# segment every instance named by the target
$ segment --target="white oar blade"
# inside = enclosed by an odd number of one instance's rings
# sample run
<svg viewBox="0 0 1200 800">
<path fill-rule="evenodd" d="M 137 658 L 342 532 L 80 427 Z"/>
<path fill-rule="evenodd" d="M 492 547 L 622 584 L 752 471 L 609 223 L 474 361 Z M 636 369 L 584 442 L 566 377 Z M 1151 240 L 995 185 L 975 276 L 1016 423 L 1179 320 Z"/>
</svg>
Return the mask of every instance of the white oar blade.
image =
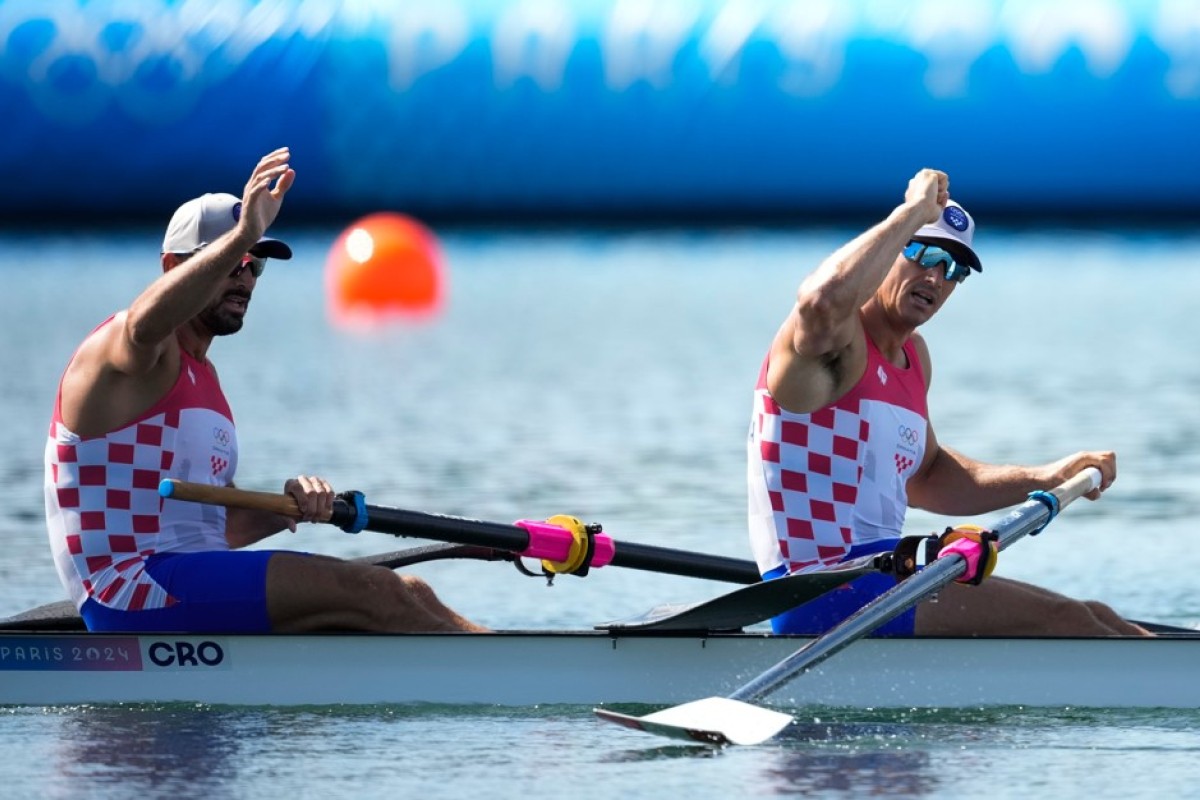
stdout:
<svg viewBox="0 0 1200 800">
<path fill-rule="evenodd" d="M 671 738 L 721 745 L 729 744 L 746 745 L 760 744 L 772 738 L 794 721 L 790 715 L 722 697 L 712 697 L 675 706 L 641 717 L 627 715 L 604 709 L 594 709 L 600 719 L 626 727 Z"/>
</svg>

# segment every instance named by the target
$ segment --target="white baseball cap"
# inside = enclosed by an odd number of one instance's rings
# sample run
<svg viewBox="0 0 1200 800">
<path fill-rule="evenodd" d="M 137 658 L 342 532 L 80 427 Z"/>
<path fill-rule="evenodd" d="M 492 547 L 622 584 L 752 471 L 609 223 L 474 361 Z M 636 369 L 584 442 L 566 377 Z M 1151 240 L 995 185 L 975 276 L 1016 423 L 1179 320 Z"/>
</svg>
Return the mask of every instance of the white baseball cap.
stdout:
<svg viewBox="0 0 1200 800">
<path fill-rule="evenodd" d="M 191 253 L 213 242 L 221 236 L 235 228 L 240 217 L 242 205 L 240 198 L 227 193 L 209 193 L 188 201 L 179 207 L 172 216 L 163 241 L 162 253 Z M 287 260 L 292 257 L 292 250 L 288 245 L 278 239 L 263 237 L 248 251 L 254 256 Z"/>
<path fill-rule="evenodd" d="M 934 223 L 922 226 L 913 236 L 914 240 L 929 244 L 945 245 L 947 250 L 959 261 L 981 272 L 982 268 L 980 260 L 972 247 L 975 224 L 972 218 L 961 205 L 949 199 L 938 220 Z"/>
</svg>

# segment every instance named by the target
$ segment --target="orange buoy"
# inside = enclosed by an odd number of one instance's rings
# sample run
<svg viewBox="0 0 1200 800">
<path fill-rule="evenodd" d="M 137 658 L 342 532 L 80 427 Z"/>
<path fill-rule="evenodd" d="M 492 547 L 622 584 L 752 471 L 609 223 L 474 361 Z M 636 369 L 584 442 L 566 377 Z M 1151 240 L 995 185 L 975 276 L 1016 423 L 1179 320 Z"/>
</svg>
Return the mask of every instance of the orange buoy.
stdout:
<svg viewBox="0 0 1200 800">
<path fill-rule="evenodd" d="M 371 323 L 401 318 L 410 319 L 432 316 L 440 310 L 444 292 L 443 267 L 439 245 L 435 236 L 425 225 L 410 217 L 395 212 L 379 212 L 357 219 L 341 233 L 331 248 L 326 263 L 326 283 L 328 307 L 333 321 L 344 323 Z"/>
</svg>

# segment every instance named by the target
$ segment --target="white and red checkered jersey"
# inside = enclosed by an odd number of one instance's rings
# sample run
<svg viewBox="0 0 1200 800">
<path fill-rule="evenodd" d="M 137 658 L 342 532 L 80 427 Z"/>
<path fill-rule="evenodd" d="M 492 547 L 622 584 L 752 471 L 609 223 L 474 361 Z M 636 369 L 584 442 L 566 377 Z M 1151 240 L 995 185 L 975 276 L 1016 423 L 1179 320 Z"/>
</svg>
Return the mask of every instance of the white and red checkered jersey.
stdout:
<svg viewBox="0 0 1200 800">
<path fill-rule="evenodd" d="M 100 436 L 79 437 L 61 422 L 61 382 L 45 451 L 45 503 L 49 537 L 58 574 L 77 607 L 90 597 L 108 607 L 125 610 L 163 608 L 176 602 L 144 572 L 143 560 L 154 553 L 226 550 L 224 507 L 161 499 L 157 491 L 161 479 L 172 478 L 215 485 L 230 485 L 237 465 L 237 438 L 230 408 L 213 371 L 181 349 L 181 369 L 176 382 L 164 397 L 128 425 Z"/>
<path fill-rule="evenodd" d="M 755 560 L 763 574 L 786 564 L 788 573 L 839 562 L 853 545 L 901 536 L 907 505 L 906 482 L 919 467 L 924 453 L 928 421 L 925 377 L 911 339 L 904 346 L 908 367 L 896 367 L 886 359 L 867 335 L 867 364 L 863 376 L 853 388 L 833 404 L 806 415 L 782 410 L 766 387 L 767 361 L 763 364 L 756 389 L 748 446 L 749 534 Z"/>
</svg>

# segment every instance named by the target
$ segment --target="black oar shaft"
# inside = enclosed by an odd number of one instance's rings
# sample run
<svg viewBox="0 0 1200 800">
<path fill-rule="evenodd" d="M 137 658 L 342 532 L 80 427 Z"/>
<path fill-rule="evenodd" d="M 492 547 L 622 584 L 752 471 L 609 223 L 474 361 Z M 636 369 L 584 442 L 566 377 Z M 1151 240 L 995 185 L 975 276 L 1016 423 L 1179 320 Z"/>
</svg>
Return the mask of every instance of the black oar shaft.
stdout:
<svg viewBox="0 0 1200 800">
<path fill-rule="evenodd" d="M 526 551 L 530 546 L 530 533 L 520 526 L 412 511 L 368 504 L 365 508 L 367 520 L 364 529 L 395 535 L 482 546 L 519 553 Z M 745 560 L 614 540 L 614 555 L 609 565 L 688 577 L 747 584 L 758 582 L 761 578 L 755 565 Z M 341 527 L 354 521 L 358 513 L 348 503 L 337 499 L 330 522 Z"/>
<path fill-rule="evenodd" d="M 512 525 L 440 515 L 367 504 L 365 529 L 397 536 L 418 538 L 495 548 L 519 553 L 529 547 L 528 531 Z M 333 514 L 328 522 L 343 528 L 354 522 L 358 516 L 356 510 L 342 499 L 334 501 Z"/>
<path fill-rule="evenodd" d="M 611 565 L 635 569 L 736 583 L 751 584 L 759 582 L 761 578 L 756 565 L 749 561 L 701 553 L 675 550 L 648 545 L 626 543 L 618 541 L 615 545 L 615 552 Z"/>
<path fill-rule="evenodd" d="M 347 530 L 370 530 L 400 536 L 491 548 L 522 555 L 531 549 L 531 533 L 521 526 L 366 504 L 359 507 L 342 498 L 337 498 L 329 522 Z M 750 584 L 761 580 L 755 564 L 747 560 L 613 540 L 613 555 L 609 563 L 614 566 L 735 583 Z M 171 480 L 165 480 L 160 487 L 160 494 L 166 498 L 269 511 L 294 518 L 300 515 L 294 499 L 286 495 L 251 491 Z"/>
</svg>

